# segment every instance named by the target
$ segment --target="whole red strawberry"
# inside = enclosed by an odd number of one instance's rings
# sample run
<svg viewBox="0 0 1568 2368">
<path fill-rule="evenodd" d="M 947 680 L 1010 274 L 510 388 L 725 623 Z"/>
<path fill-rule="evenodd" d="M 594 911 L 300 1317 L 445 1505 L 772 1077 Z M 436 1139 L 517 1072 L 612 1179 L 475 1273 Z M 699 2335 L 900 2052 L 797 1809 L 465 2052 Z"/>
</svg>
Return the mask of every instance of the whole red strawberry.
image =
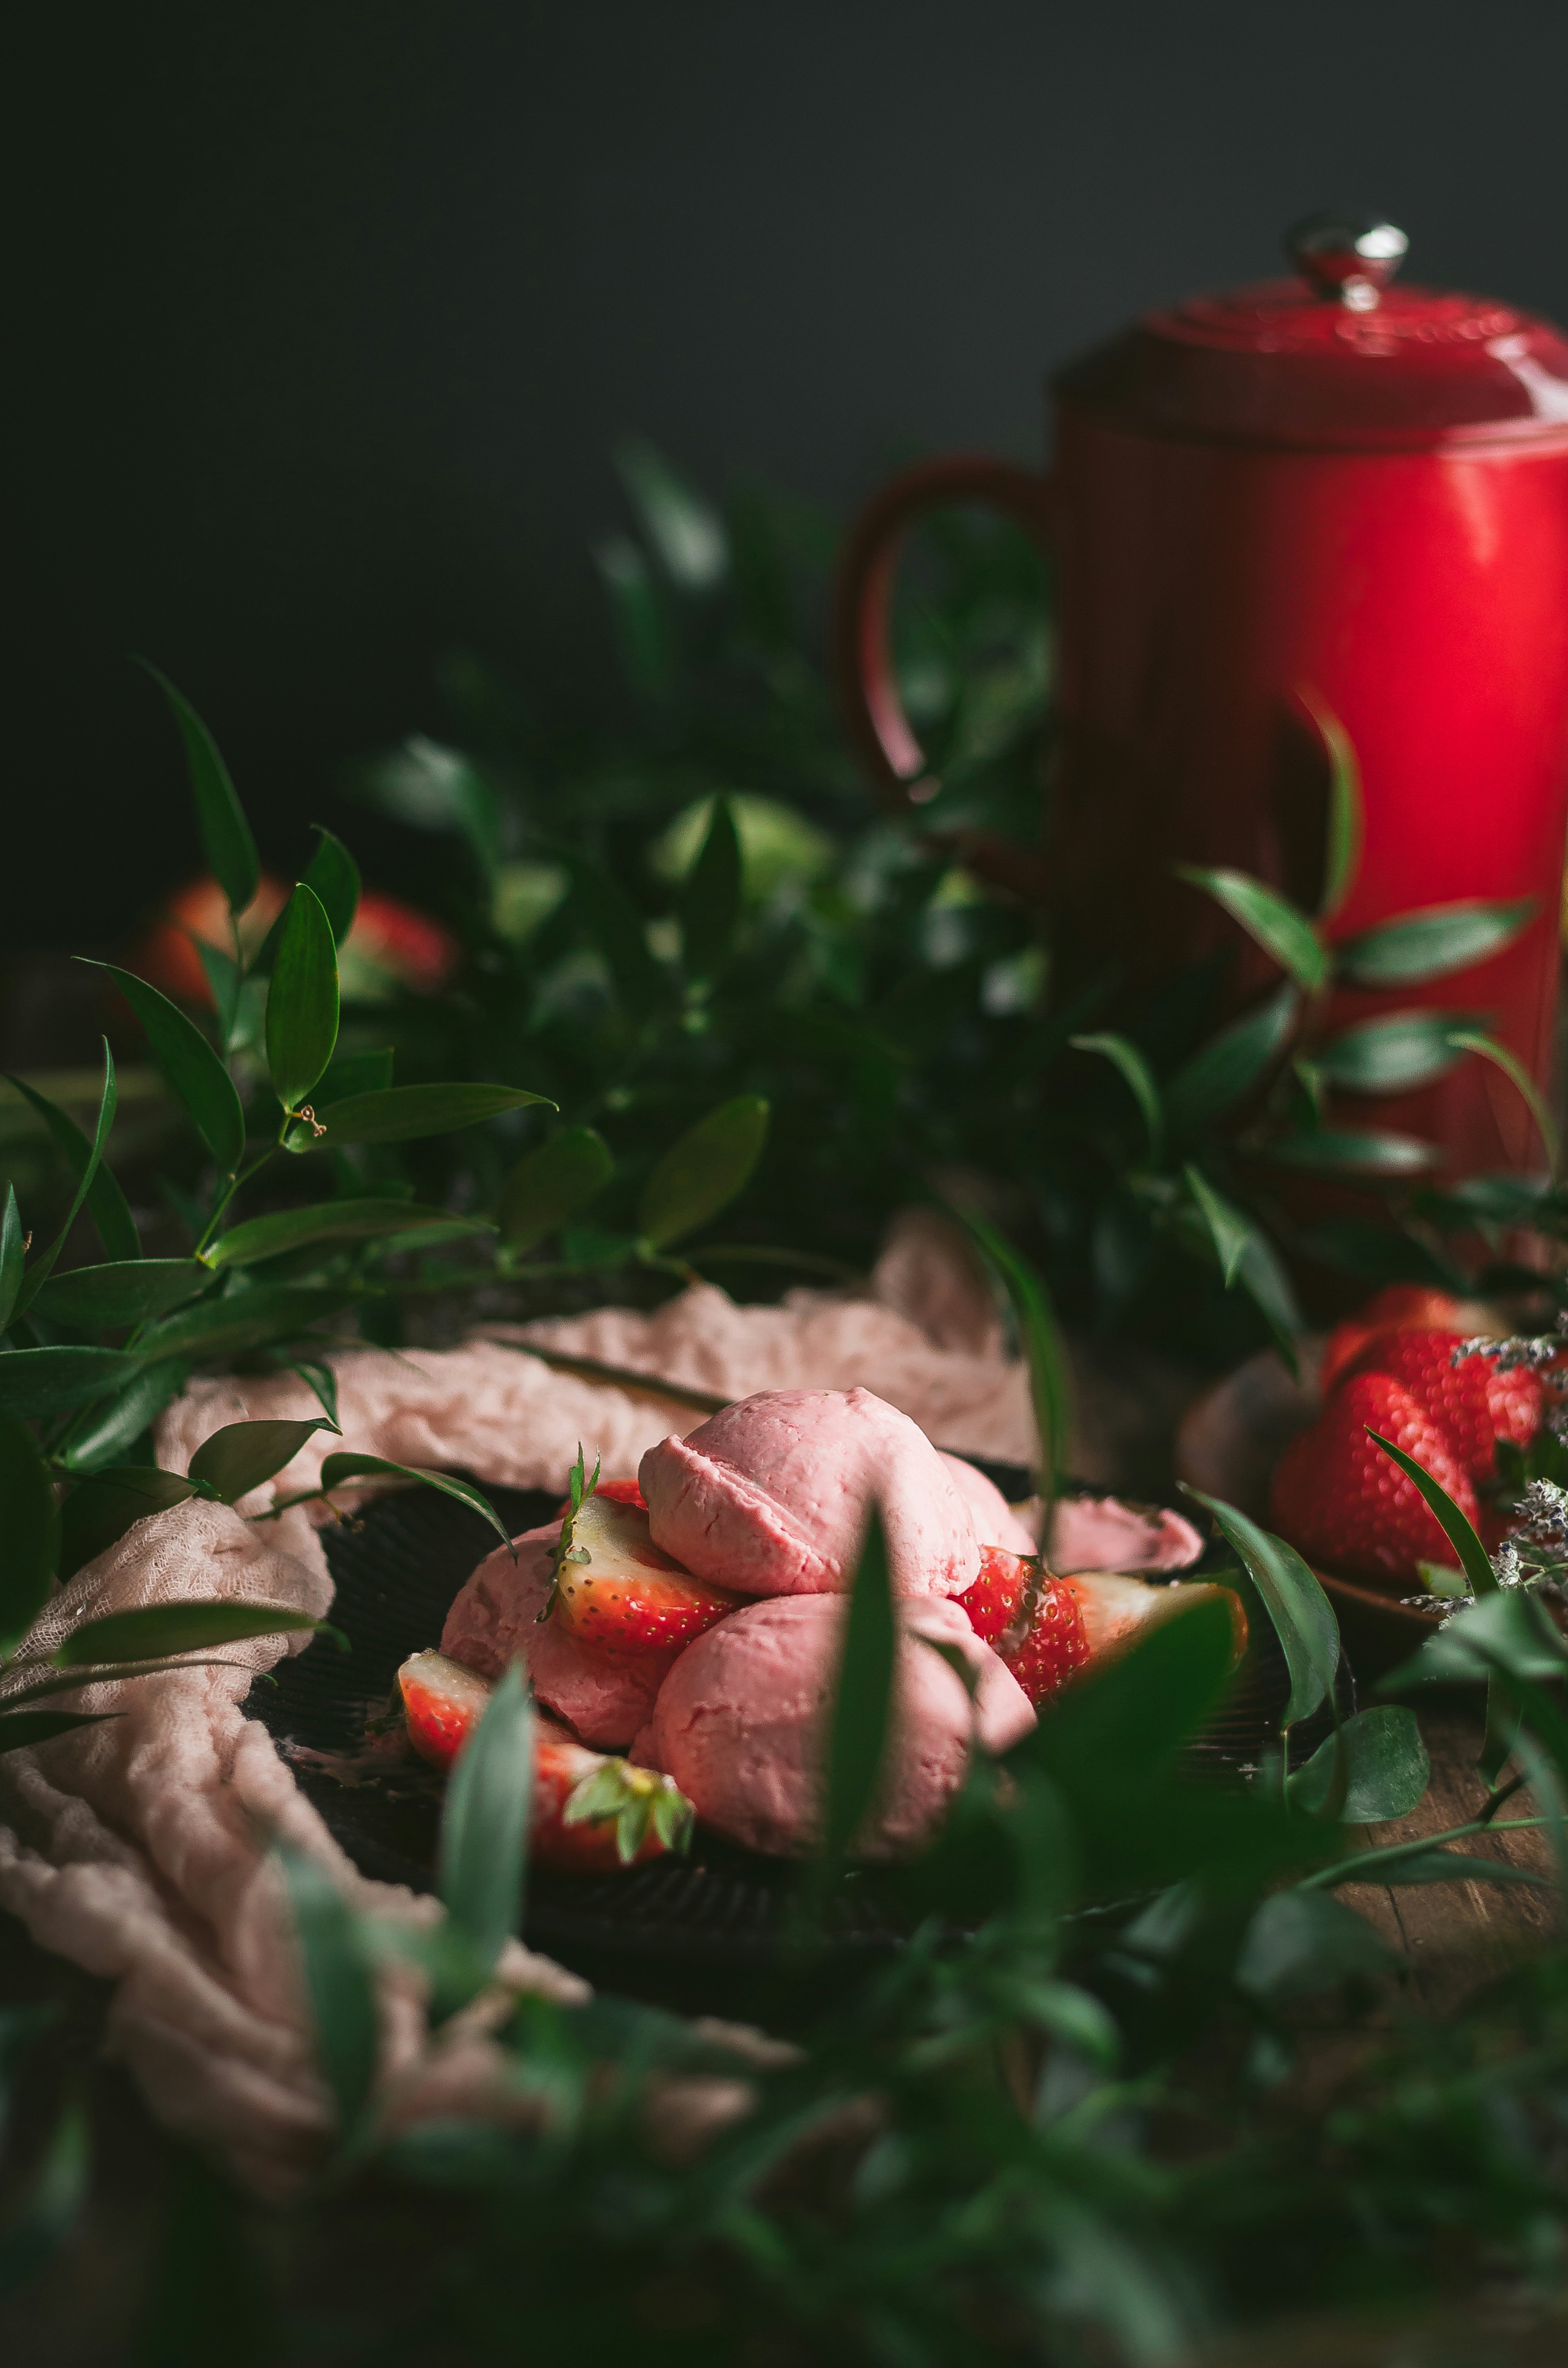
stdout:
<svg viewBox="0 0 1568 2368">
<path fill-rule="evenodd" d="M 1465 1470 L 1478 1483 L 1495 1476 L 1494 1441 L 1500 1437 L 1528 1449 L 1542 1419 L 1543 1391 L 1540 1375 L 1528 1367 L 1500 1373 L 1493 1360 L 1476 1352 L 1455 1365 L 1452 1353 L 1464 1337 L 1456 1331 L 1404 1325 L 1380 1332 L 1364 1349 L 1350 1370 L 1384 1373 L 1403 1384 L 1444 1430 Z"/>
<path fill-rule="evenodd" d="M 1390 1374 L 1374 1372 L 1351 1375 L 1334 1394 L 1315 1423 L 1290 1442 L 1275 1471 L 1270 1495 L 1269 1524 L 1312 1562 L 1349 1576 L 1415 1581 L 1418 1562 L 1453 1563 L 1453 1548 L 1413 1482 L 1368 1434 L 1375 1430 L 1411 1455 L 1441 1486 L 1473 1523 L 1479 1514 L 1473 1486 L 1447 1434 L 1409 1389 Z"/>
<path fill-rule="evenodd" d="M 1348 1371 L 1365 1362 L 1364 1353 L 1379 1336 L 1396 1326 L 1451 1327 L 1459 1315 L 1459 1304 L 1449 1292 L 1422 1284 L 1393 1284 L 1380 1291 L 1354 1315 L 1336 1325 L 1327 1338 L 1320 1362 L 1319 1388 L 1325 1398 Z"/>
<path fill-rule="evenodd" d="M 997 1548 L 984 1548 L 980 1574 L 959 1599 L 977 1634 L 998 1652 L 1030 1701 L 1037 1705 L 1056 1692 L 1089 1657 L 1083 1615 L 1071 1587 L 1040 1571 L 1034 1560 Z M 1027 1615 L 1028 1623 L 1020 1641 L 1013 1645 L 1008 1635 Z"/>
</svg>

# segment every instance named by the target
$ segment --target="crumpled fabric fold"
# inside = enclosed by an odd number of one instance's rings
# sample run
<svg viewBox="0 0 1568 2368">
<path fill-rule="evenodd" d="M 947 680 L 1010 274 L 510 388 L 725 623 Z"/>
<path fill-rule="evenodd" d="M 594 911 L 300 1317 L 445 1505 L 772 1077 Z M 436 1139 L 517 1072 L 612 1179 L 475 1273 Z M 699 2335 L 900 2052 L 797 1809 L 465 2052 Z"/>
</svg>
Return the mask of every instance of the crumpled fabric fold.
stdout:
<svg viewBox="0 0 1568 2368">
<path fill-rule="evenodd" d="M 0 1758 L 0 1901 L 38 1940 L 114 1986 L 106 2043 L 129 2066 L 161 2120 L 223 2160 L 256 2193 L 281 2197 L 307 2177 L 329 2138 L 331 2104 L 318 2077 L 271 1844 L 278 1837 L 316 1860 L 364 1915 L 425 1922 L 441 1912 L 434 1901 L 359 1875 L 244 1704 L 256 1675 L 306 1641 L 296 1635 L 251 1640 L 214 1656 L 233 1665 L 99 1684 L 55 1699 L 55 1706 L 117 1713 L 111 1720 Z M 196 1499 L 142 1521 L 57 1592 L 21 1650 L 41 1656 L 85 1617 L 184 1598 L 247 1597 L 325 1615 L 333 1591 L 317 1530 L 331 1512 L 299 1508 L 260 1521 L 278 1497 L 316 1485 L 324 1457 L 340 1444 L 406 1463 L 463 1469 L 496 1485 L 562 1487 L 579 1443 L 609 1472 L 633 1473 L 646 1447 L 704 1418 L 679 1401 L 559 1372 L 528 1353 L 530 1340 L 730 1397 L 789 1386 L 869 1387 L 903 1409 L 943 1445 L 1026 1462 L 1034 1440 L 1024 1369 L 999 1360 L 985 1313 L 917 1224 L 903 1233 L 892 1296 L 903 1305 L 801 1292 L 778 1307 L 737 1307 L 721 1291 L 700 1284 L 651 1315 L 613 1308 L 507 1330 L 448 1351 L 335 1351 L 343 1440 L 319 1432 L 283 1474 L 233 1508 Z M 417 1976 L 382 1976 L 383 2080 L 395 2086 L 400 2122 L 437 2110 L 515 2115 L 518 2108 L 479 2022 L 429 2045 Z M 158 1431 L 159 1462 L 183 1472 L 199 1442 L 227 1422 L 320 1411 L 305 1383 L 289 1376 L 198 1379 L 167 1411 Z M 569 2000 L 587 1994 L 574 1975 L 514 1943 L 499 1969 L 503 1981 Z M 924 1275 L 942 1285 L 944 1348 L 921 1329 L 910 1309 Z"/>
</svg>

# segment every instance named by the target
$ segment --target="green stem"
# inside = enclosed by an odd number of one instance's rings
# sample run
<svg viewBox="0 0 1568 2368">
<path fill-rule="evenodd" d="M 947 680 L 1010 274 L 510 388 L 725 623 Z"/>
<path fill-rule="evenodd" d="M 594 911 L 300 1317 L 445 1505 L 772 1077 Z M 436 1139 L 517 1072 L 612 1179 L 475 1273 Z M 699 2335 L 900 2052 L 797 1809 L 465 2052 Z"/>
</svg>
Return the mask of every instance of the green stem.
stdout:
<svg viewBox="0 0 1568 2368">
<path fill-rule="evenodd" d="M 276 1155 L 281 1147 L 288 1126 L 292 1122 L 293 1113 L 285 1111 L 277 1140 L 246 1169 L 231 1172 L 213 1209 L 208 1224 L 192 1254 L 198 1258 L 202 1258 L 226 1209 L 232 1201 Z"/>
<path fill-rule="evenodd" d="M 1492 1821 L 1483 1817 L 1422 1838 L 1350 1855 L 1334 1861 L 1305 1877 L 1295 1887 L 1299 1889 L 1327 1887 L 1349 1880 L 1378 1881 L 1380 1869 L 1393 1866 L 1409 1858 L 1433 1850 L 1445 1843 L 1480 1834 L 1539 1827 L 1552 1821 L 1549 1818 L 1536 1817 Z"/>
</svg>

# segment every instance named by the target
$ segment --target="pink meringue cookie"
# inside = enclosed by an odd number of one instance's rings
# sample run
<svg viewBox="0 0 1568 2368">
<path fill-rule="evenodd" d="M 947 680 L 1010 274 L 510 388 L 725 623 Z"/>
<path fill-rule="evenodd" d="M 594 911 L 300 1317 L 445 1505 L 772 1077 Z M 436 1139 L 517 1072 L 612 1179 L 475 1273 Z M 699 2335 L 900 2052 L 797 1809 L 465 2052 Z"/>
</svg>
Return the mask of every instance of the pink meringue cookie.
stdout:
<svg viewBox="0 0 1568 2368">
<path fill-rule="evenodd" d="M 774 1854 L 805 1855 L 821 1838 L 824 1763 L 842 1645 L 846 1605 L 820 1592 L 760 1600 L 729 1616 L 689 1644 L 663 1683 L 652 1719 L 633 1747 L 632 1759 L 672 1776 L 707 1823 L 745 1846 Z M 994 1752 L 1006 1748 L 1032 1728 L 1035 1715 L 1010 1673 L 972 1632 L 958 1605 L 937 1601 L 902 1605 L 886 1786 L 857 1843 L 858 1855 L 885 1859 L 911 1852 L 929 1839 L 963 1781 L 974 1745 Z M 961 1678 L 934 1645 L 958 1651 L 975 1676 L 974 1700 Z"/>
<path fill-rule="evenodd" d="M 645 1724 L 680 1648 L 618 1656 L 584 1644 L 556 1620 L 539 1621 L 551 1586 L 551 1550 L 559 1539 L 560 1523 L 551 1523 L 518 1538 L 517 1563 L 500 1547 L 476 1568 L 449 1611 L 440 1643 L 441 1653 L 488 1678 L 498 1678 L 513 1658 L 523 1657 L 537 1698 L 568 1723 L 585 1744 L 622 1749 Z"/>
<path fill-rule="evenodd" d="M 1050 1566 L 1060 1571 L 1102 1570 L 1126 1572 L 1143 1570 L 1167 1572 L 1187 1567 L 1199 1557 L 1204 1543 L 1196 1528 L 1174 1509 L 1133 1507 L 1109 1497 L 1098 1499 L 1062 1497 L 1053 1507 L 1049 1550 Z"/>
<path fill-rule="evenodd" d="M 849 1392 L 796 1391 L 759 1394 L 723 1410 L 684 1440 L 673 1435 L 643 1455 L 639 1474 L 655 1543 L 696 1576 L 745 1594 L 777 1596 L 843 1592 L 851 1585 L 871 1504 L 880 1502 L 895 1596 L 958 1595 L 977 1577 L 982 1556 L 970 1514 L 939 1455 L 911 1418 L 859 1387 Z"/>
<path fill-rule="evenodd" d="M 968 1508 L 978 1542 L 983 1547 L 999 1547 L 1010 1553 L 1031 1556 L 1038 1551 L 1038 1543 L 991 1480 L 973 1464 L 960 1457 L 937 1451 L 955 1489 Z"/>
</svg>

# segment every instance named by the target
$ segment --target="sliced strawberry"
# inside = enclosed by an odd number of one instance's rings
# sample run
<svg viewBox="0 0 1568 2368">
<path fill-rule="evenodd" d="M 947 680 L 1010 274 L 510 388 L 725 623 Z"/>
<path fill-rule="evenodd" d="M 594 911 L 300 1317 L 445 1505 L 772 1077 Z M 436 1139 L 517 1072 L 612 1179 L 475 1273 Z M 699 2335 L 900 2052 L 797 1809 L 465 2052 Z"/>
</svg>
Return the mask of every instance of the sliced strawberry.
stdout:
<svg viewBox="0 0 1568 2368">
<path fill-rule="evenodd" d="M 1334 1327 L 1325 1343 L 1320 1365 L 1319 1387 L 1325 1399 L 1345 1373 L 1362 1360 L 1363 1353 L 1378 1334 L 1399 1326 L 1452 1329 L 1459 1315 L 1459 1303 L 1450 1293 L 1424 1284 L 1393 1284 L 1377 1292 L 1360 1310 Z"/>
<path fill-rule="evenodd" d="M 637 1478 L 625 1478 L 607 1481 L 601 1478 L 597 1482 L 594 1493 L 614 1502 L 630 1505 L 646 1511 L 647 1508 Z M 558 1518 L 564 1518 L 571 1510 L 571 1497 L 562 1498 L 556 1509 Z"/>
<path fill-rule="evenodd" d="M 1083 1617 L 1071 1586 L 1042 1571 L 1036 1560 L 991 1546 L 983 1549 L 980 1573 L 959 1600 L 977 1634 L 999 1654 L 1032 1703 L 1038 1704 L 1058 1691 L 1089 1657 Z"/>
<path fill-rule="evenodd" d="M 586 1498 L 574 1520 L 568 1550 L 560 1563 L 551 1615 L 586 1644 L 609 1652 L 631 1655 L 683 1645 L 748 1600 L 692 1577 L 653 1543 L 646 1510 L 597 1494 Z"/>
<path fill-rule="evenodd" d="M 1082 1618 L 1089 1661 L 1094 1664 L 1133 1641 L 1143 1630 L 1206 1601 L 1221 1602 L 1231 1621 L 1233 1664 L 1239 1663 L 1248 1645 L 1248 1621 L 1240 1597 L 1233 1588 L 1212 1582 L 1188 1579 L 1166 1585 L 1131 1575 L 1091 1570 L 1063 1577 L 1058 1584 L 1073 1595 Z"/>
<path fill-rule="evenodd" d="M 1454 1364 L 1453 1353 L 1465 1336 L 1454 1330 L 1402 1325 L 1381 1332 L 1366 1345 L 1351 1371 L 1383 1372 L 1403 1384 L 1446 1433 L 1471 1480 L 1489 1481 L 1495 1474 L 1494 1442 L 1501 1436 L 1526 1449 L 1541 1424 L 1544 1394 L 1540 1375 L 1528 1367 L 1500 1373 L 1492 1359 L 1477 1352 Z"/>
<path fill-rule="evenodd" d="M 491 1682 L 460 1664 L 433 1650 L 411 1656 L 398 1669 L 397 1679 L 403 1700 L 409 1739 L 419 1755 L 439 1769 L 449 1768 L 483 1711 L 492 1691 Z"/>
<path fill-rule="evenodd" d="M 547 1713 L 536 1713 L 534 1765 L 529 1831 L 529 1854 L 553 1866 L 611 1870 L 687 1846 L 695 1813 L 690 1803 L 669 1778 L 588 1749 Z M 432 1651 L 414 1655 L 397 1671 L 409 1736 L 420 1755 L 442 1770 L 450 1769 L 481 1717 L 493 1691 L 491 1682 L 447 1656 Z"/>
<path fill-rule="evenodd" d="M 1419 1562 L 1452 1563 L 1453 1554 L 1445 1534 L 1413 1483 L 1367 1434 L 1374 1430 L 1403 1449 L 1443 1487 L 1473 1523 L 1479 1515 L 1474 1488 L 1448 1435 L 1403 1383 L 1383 1372 L 1352 1374 L 1336 1390 L 1315 1423 L 1290 1441 L 1276 1469 L 1270 1492 L 1269 1524 L 1312 1561 L 1348 1576 L 1415 1581 Z"/>
<path fill-rule="evenodd" d="M 1028 1560 L 1002 1548 L 982 1548 L 981 1572 L 958 1600 L 978 1635 L 993 1647 L 1019 1615 L 1025 1588 L 1033 1569 Z"/>
<path fill-rule="evenodd" d="M 687 1846 L 694 1820 L 694 1806 L 671 1778 L 586 1749 L 553 1721 L 540 1718 L 530 1824 L 530 1853 L 546 1864 L 584 1870 L 610 1869 L 636 1863 Z"/>
</svg>

